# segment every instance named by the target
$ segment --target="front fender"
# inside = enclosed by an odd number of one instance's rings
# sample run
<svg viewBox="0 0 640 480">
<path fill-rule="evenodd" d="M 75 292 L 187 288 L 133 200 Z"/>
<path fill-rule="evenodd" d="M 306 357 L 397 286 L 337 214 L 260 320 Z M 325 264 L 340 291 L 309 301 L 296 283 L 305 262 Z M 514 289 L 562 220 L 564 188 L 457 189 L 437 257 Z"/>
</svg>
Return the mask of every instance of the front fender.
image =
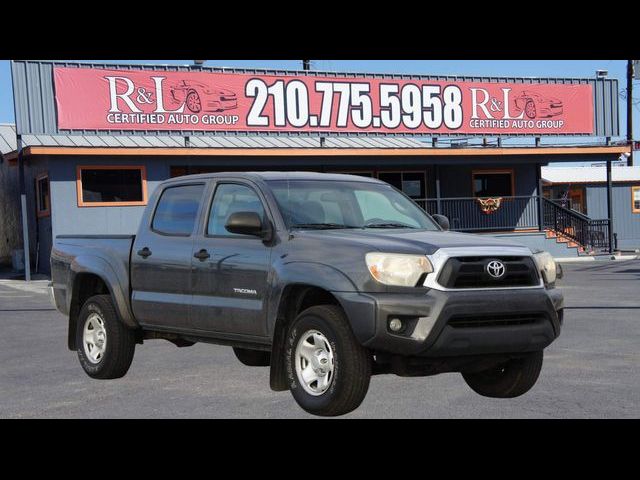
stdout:
<svg viewBox="0 0 640 480">
<path fill-rule="evenodd" d="M 332 266 L 318 262 L 298 261 L 287 262 L 275 267 L 276 279 L 277 285 L 284 285 L 294 283 L 304 283 L 316 286 L 329 291 L 347 291 L 352 292 L 358 290 L 356 284 L 342 271 Z"/>
<path fill-rule="evenodd" d="M 356 292 L 357 288 L 355 284 L 346 274 L 332 266 L 316 262 L 300 261 L 292 261 L 274 265 L 269 302 L 267 328 L 269 335 L 273 335 L 283 292 L 287 285 L 306 285 L 321 288 L 328 291 Z"/>
<path fill-rule="evenodd" d="M 120 317 L 125 324 L 131 327 L 139 327 L 131 311 L 129 301 L 129 291 L 128 272 L 114 270 L 113 266 L 104 259 L 100 257 L 92 255 L 78 255 L 72 262 L 70 266 L 71 273 L 69 291 L 72 291 L 78 274 L 87 273 L 96 275 L 102 279 L 106 285 L 113 299 L 117 311 Z M 72 295 L 67 295 L 67 309 L 70 310 Z"/>
</svg>

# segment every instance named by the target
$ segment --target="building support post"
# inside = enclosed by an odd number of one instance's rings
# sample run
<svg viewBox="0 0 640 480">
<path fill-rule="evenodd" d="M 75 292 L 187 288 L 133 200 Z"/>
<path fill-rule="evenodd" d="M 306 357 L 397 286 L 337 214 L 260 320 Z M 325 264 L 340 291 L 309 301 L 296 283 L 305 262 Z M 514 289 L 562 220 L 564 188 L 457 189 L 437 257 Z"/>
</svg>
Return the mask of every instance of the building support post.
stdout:
<svg viewBox="0 0 640 480">
<path fill-rule="evenodd" d="M 606 167 L 607 194 L 607 201 L 608 221 L 609 223 L 608 227 L 608 231 L 609 253 L 613 253 L 613 217 L 612 194 L 612 165 L 611 158 L 607 158 Z"/>
<path fill-rule="evenodd" d="M 634 64 L 633 60 L 628 60 L 627 63 L 627 113 L 627 142 L 630 148 L 629 156 L 627 160 L 627 166 L 633 166 L 633 95 L 633 90 L 632 90 L 634 74 Z"/>
<path fill-rule="evenodd" d="M 442 214 L 441 201 L 440 177 L 440 172 L 439 165 L 434 165 L 434 169 L 436 188 L 437 211 L 438 214 Z"/>
<path fill-rule="evenodd" d="M 19 185 L 21 204 L 21 214 L 22 226 L 25 274 L 25 281 L 27 282 L 31 281 L 30 258 L 29 231 L 28 225 L 27 206 L 26 191 L 24 167 L 24 160 L 21 135 L 17 135 L 18 166 L 19 172 Z"/>
<path fill-rule="evenodd" d="M 537 195 L 538 224 L 539 231 L 544 231 L 543 194 L 543 184 L 541 174 L 541 164 L 537 163 L 536 166 Z"/>
</svg>

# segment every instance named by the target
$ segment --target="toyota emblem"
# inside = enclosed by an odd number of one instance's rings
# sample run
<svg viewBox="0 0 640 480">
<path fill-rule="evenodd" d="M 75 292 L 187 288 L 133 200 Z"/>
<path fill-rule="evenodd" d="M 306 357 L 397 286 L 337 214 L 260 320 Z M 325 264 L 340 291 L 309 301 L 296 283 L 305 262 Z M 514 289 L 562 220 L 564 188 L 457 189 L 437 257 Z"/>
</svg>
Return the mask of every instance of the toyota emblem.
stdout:
<svg viewBox="0 0 640 480">
<path fill-rule="evenodd" d="M 493 260 L 488 263 L 486 269 L 488 274 L 492 277 L 497 279 L 502 277 L 505 273 L 505 267 L 503 263 L 497 260 Z"/>
</svg>

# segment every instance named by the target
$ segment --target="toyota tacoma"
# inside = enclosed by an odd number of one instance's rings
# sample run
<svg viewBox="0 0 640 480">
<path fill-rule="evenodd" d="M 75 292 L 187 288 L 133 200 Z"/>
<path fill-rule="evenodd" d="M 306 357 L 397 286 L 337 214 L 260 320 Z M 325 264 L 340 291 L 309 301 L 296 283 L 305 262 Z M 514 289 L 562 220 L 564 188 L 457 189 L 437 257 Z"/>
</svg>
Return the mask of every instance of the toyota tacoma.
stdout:
<svg viewBox="0 0 640 480">
<path fill-rule="evenodd" d="M 543 365 L 543 350 L 559 336 L 563 317 L 563 296 L 555 286 L 558 272 L 550 254 L 492 237 L 448 231 L 447 217 L 428 214 L 399 190 L 379 180 L 349 175 L 302 172 L 242 172 L 185 176 L 164 181 L 154 192 L 144 212 L 136 235 L 59 235 L 51 254 L 53 302 L 68 319 L 68 349 L 77 351 L 81 366 L 91 378 L 112 379 L 124 376 L 131 365 L 136 345 L 152 339 L 165 339 L 182 348 L 201 342 L 231 346 L 243 365 L 270 367 L 270 387 L 276 391 L 290 390 L 296 402 L 306 411 L 321 416 L 339 416 L 358 408 L 366 395 L 372 375 L 424 376 L 458 371 L 472 390 L 486 397 L 511 398 L 524 394 L 534 386 Z"/>
</svg>

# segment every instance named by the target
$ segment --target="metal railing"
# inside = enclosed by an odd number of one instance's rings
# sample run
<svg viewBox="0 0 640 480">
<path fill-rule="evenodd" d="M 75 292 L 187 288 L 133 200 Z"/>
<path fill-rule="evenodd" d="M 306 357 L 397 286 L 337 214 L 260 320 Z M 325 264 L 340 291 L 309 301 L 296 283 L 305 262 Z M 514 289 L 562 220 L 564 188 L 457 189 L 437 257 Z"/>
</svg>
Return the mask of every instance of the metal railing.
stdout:
<svg viewBox="0 0 640 480">
<path fill-rule="evenodd" d="M 494 212 L 484 212 L 478 198 L 472 197 L 443 198 L 439 199 L 430 198 L 422 199 L 415 199 L 416 203 L 430 214 L 440 214 L 448 217 L 452 230 L 463 231 L 490 231 L 539 228 L 537 196 L 511 196 L 501 198 L 500 205 Z"/>
<path fill-rule="evenodd" d="M 547 199 L 543 198 L 543 226 L 556 232 L 574 241 L 589 250 L 595 249 L 609 250 L 609 219 L 591 219 L 585 215 L 573 210 L 565 208 Z"/>
<path fill-rule="evenodd" d="M 493 211 L 487 211 L 477 197 L 433 198 L 413 199 L 419 206 L 431 214 L 440 214 L 448 217 L 452 230 L 473 232 L 539 229 L 548 229 L 556 232 L 575 242 L 590 251 L 596 249 L 609 250 L 609 219 L 592 219 L 576 211 L 562 206 L 556 199 L 551 200 L 538 196 L 511 196 L 501 197 L 500 206 Z"/>
</svg>

